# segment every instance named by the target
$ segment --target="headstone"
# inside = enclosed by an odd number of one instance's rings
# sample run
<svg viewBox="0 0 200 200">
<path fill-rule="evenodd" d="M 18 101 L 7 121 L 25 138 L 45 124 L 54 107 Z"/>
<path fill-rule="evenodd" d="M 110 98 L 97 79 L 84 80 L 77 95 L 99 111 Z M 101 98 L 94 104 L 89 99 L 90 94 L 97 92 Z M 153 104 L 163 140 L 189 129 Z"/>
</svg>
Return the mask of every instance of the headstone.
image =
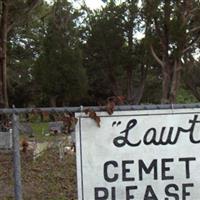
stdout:
<svg viewBox="0 0 200 200">
<path fill-rule="evenodd" d="M 49 131 L 55 133 L 62 133 L 63 128 L 64 126 L 63 121 L 57 121 L 53 122 L 49 122 L 48 127 L 49 125 Z"/>
<path fill-rule="evenodd" d="M 33 134 L 33 130 L 30 123 L 20 123 L 19 125 L 19 129 L 20 133 L 28 134 L 28 135 L 32 136 Z"/>
<path fill-rule="evenodd" d="M 36 143 L 35 148 L 33 152 L 33 159 L 35 160 L 43 154 L 49 147 L 49 142 L 43 142 L 41 143 Z"/>
<path fill-rule="evenodd" d="M 1 150 L 10 149 L 12 148 L 12 135 L 11 131 L 9 132 L 0 132 L 0 148 Z"/>
</svg>

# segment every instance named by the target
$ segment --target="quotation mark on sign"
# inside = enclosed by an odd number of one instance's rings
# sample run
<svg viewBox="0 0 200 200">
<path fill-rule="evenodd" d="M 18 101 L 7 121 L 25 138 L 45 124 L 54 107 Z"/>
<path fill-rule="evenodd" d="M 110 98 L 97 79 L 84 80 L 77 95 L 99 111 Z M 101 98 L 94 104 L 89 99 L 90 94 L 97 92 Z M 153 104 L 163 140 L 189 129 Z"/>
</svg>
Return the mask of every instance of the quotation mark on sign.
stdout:
<svg viewBox="0 0 200 200">
<path fill-rule="evenodd" d="M 121 121 L 117 121 L 119 122 L 115 121 L 112 123 L 112 127 L 115 126 L 119 126 L 121 123 Z"/>
</svg>

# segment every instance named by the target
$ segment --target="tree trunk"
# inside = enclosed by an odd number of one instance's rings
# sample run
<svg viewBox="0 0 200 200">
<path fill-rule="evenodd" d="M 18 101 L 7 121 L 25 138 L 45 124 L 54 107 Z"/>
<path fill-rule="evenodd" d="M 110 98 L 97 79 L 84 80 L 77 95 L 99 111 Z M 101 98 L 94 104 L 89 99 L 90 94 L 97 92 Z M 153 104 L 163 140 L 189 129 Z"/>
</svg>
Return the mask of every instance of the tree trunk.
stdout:
<svg viewBox="0 0 200 200">
<path fill-rule="evenodd" d="M 51 107 L 56 107 L 56 103 L 57 97 L 55 96 L 51 96 L 49 100 L 51 102 L 49 102 Z"/>
<path fill-rule="evenodd" d="M 0 61 L 0 98 L 0 106 L 3 107 L 8 107 L 8 103 L 7 86 L 7 74 L 6 70 L 7 60 L 7 38 L 8 20 L 8 4 L 7 0 L 4 0 L 2 4 L 2 13 L 1 24 L 0 41 L 0 48 L 1 52 Z"/>
<path fill-rule="evenodd" d="M 108 75 L 109 79 L 111 83 L 111 90 L 114 96 L 120 96 L 121 94 L 121 90 L 119 85 L 116 79 L 116 75 L 114 73 L 113 67 L 108 67 L 109 70 Z"/>
<path fill-rule="evenodd" d="M 169 64 L 171 63 L 166 64 L 163 70 L 163 74 L 162 91 L 162 99 L 161 103 L 165 104 L 168 103 L 174 103 L 176 102 L 176 98 L 180 82 L 181 77 L 181 73 L 182 65 L 180 60 L 175 60 L 174 64 Z"/>
<path fill-rule="evenodd" d="M 128 55 L 130 59 L 130 62 L 128 59 L 128 63 L 125 69 L 126 71 L 126 88 L 127 102 L 133 104 L 134 102 L 134 89 L 133 72 L 134 66 L 131 65 L 133 65 L 131 57 L 132 57 L 134 53 L 133 51 L 133 47 L 134 45 L 133 40 L 134 24 L 135 13 L 134 8 L 136 2 L 133 0 L 132 0 L 128 2 L 129 6 L 128 7 L 129 17 L 128 15 L 127 29 L 128 48 Z"/>
<path fill-rule="evenodd" d="M 162 82 L 162 96 L 161 103 L 164 104 L 169 103 L 169 99 L 170 87 L 171 81 L 170 66 L 167 64 L 165 64 L 162 70 L 163 79 Z"/>
<path fill-rule="evenodd" d="M 133 103 L 134 105 L 138 105 L 140 102 L 143 96 L 145 85 L 145 80 L 142 80 L 140 84 L 137 92 L 134 98 Z"/>
<path fill-rule="evenodd" d="M 148 68 L 149 68 L 148 64 L 145 68 L 145 65 L 142 64 L 140 68 L 141 72 L 140 81 L 140 83 L 138 87 L 138 91 L 135 97 L 134 98 L 134 102 L 132 102 L 136 105 L 139 104 L 143 96 L 144 92 L 145 84 L 147 76 Z"/>
<path fill-rule="evenodd" d="M 176 101 L 177 92 L 179 87 L 181 75 L 181 67 L 182 69 L 181 61 L 177 60 L 176 60 L 174 64 L 173 74 L 171 83 L 170 94 L 169 98 L 170 102 L 171 103 L 175 103 Z"/>
<path fill-rule="evenodd" d="M 130 103 L 134 103 L 132 102 L 134 97 L 133 92 L 133 79 L 132 75 L 133 73 L 131 67 L 127 67 L 126 72 L 126 76 L 127 82 L 126 80 L 127 84 L 127 101 Z"/>
<path fill-rule="evenodd" d="M 4 107 L 4 103 L 3 92 L 3 56 L 2 43 L 0 39 L 0 108 Z"/>
</svg>

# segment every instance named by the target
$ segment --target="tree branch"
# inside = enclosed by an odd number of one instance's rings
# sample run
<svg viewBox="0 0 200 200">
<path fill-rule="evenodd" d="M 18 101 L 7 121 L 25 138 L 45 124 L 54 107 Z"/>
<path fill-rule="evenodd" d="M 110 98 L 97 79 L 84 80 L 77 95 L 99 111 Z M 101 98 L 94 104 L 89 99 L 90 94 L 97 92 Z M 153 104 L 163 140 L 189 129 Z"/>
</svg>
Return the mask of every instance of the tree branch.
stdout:
<svg viewBox="0 0 200 200">
<path fill-rule="evenodd" d="M 198 34 L 189 44 L 185 49 L 183 49 L 182 53 L 185 54 L 189 49 L 190 51 L 190 49 L 194 43 L 199 41 L 200 40 L 200 36 Z"/>
<path fill-rule="evenodd" d="M 161 27 L 161 23 L 160 25 L 155 17 L 152 19 L 154 19 L 155 29 L 158 36 L 160 40 L 161 45 L 163 49 L 163 51 L 165 51 L 166 52 L 168 47 L 167 44 L 167 42 L 165 41 L 167 41 L 164 34 L 167 34 L 163 32 L 162 33 L 159 27 Z"/>
<path fill-rule="evenodd" d="M 200 30 L 200 26 L 198 26 L 190 30 L 191 34 L 192 33 L 196 31 Z"/>
<path fill-rule="evenodd" d="M 162 60 L 158 57 L 154 50 L 153 46 L 151 44 L 150 46 L 151 52 L 156 61 L 160 64 L 162 68 L 164 68 L 164 64 Z"/>
<path fill-rule="evenodd" d="M 27 6 L 24 11 L 20 16 L 21 17 L 15 18 L 15 19 L 8 27 L 8 32 L 17 24 L 18 24 L 26 19 L 26 17 L 30 14 L 32 10 L 36 8 L 38 4 L 41 0 L 32 0 L 30 4 L 28 6 L 27 4 Z M 28 1 L 27 3 L 28 5 Z"/>
</svg>

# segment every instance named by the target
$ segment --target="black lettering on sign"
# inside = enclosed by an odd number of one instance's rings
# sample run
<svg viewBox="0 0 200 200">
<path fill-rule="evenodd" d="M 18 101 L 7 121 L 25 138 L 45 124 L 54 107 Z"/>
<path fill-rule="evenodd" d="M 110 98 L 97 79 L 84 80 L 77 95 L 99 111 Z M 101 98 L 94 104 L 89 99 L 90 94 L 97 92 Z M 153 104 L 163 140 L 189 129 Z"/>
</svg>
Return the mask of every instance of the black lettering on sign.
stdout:
<svg viewBox="0 0 200 200">
<path fill-rule="evenodd" d="M 185 129 L 181 127 L 178 127 L 178 133 L 181 132 L 189 132 L 190 134 L 190 141 L 195 144 L 200 143 L 200 140 L 196 141 L 194 138 L 194 134 L 193 136 L 194 132 L 194 130 L 196 123 L 199 123 L 200 121 L 197 120 L 198 116 L 199 115 L 194 115 L 194 119 L 193 120 L 189 120 L 189 123 L 191 123 L 191 127 L 189 129 Z"/>
<path fill-rule="evenodd" d="M 153 189 L 150 185 L 148 185 L 145 192 L 144 199 L 145 200 L 158 200 L 158 199 Z"/>
<path fill-rule="evenodd" d="M 179 195 L 176 193 L 170 190 L 172 189 L 176 191 L 180 190 L 179 189 L 177 185 L 175 184 L 170 184 L 166 186 L 165 190 L 165 194 L 169 197 L 174 197 L 174 200 L 179 200 Z M 165 200 L 169 200 L 172 198 L 168 199 L 170 198 L 165 198 Z"/>
<path fill-rule="evenodd" d="M 111 189 L 111 200 L 116 200 L 116 189 L 117 188 L 113 187 Z"/>
<path fill-rule="evenodd" d="M 108 168 L 110 168 L 110 171 L 113 171 L 113 168 L 117 168 L 118 167 L 118 163 L 115 161 L 107 161 L 104 165 L 104 171 L 103 169 L 104 175 L 104 179 L 108 182 L 115 182 L 118 178 L 118 174 L 114 174 L 113 176 L 109 176 L 108 172 Z"/>
<path fill-rule="evenodd" d="M 170 127 L 168 132 L 167 132 L 166 127 L 162 127 L 160 134 L 159 132 L 158 134 L 156 128 L 151 128 L 147 130 L 145 134 L 143 139 L 143 143 L 146 145 L 150 145 L 153 144 L 157 146 L 158 145 L 166 145 L 170 144 L 171 145 L 176 144 L 176 143 L 178 139 L 180 134 L 179 131 L 175 136 L 173 140 L 173 133 L 174 127 Z M 167 138 L 168 139 L 164 139 L 164 138 L 167 133 Z"/>
<path fill-rule="evenodd" d="M 101 187 L 95 187 L 94 190 L 95 196 L 95 200 L 107 200 L 109 195 L 108 190 L 107 188 Z"/>
<path fill-rule="evenodd" d="M 175 178 L 173 176 L 169 176 L 169 174 L 167 177 L 166 172 L 170 171 L 170 167 L 168 167 L 167 168 L 166 163 L 172 162 L 175 160 L 171 158 L 170 159 L 168 158 L 164 159 L 161 160 L 162 175 L 162 180 L 171 180 Z"/>
<path fill-rule="evenodd" d="M 122 174 L 122 181 L 133 181 L 136 179 L 133 177 L 129 177 L 126 175 L 130 172 L 130 168 L 128 168 L 128 165 L 132 164 L 135 162 L 132 160 L 126 160 L 122 161 L 122 171 L 123 169 Z"/>
<path fill-rule="evenodd" d="M 157 180 L 158 178 L 158 172 L 157 165 L 157 161 L 155 158 L 151 163 L 149 167 L 146 166 L 143 160 L 139 160 L 138 163 L 139 161 L 139 180 L 143 180 L 143 171 L 147 174 L 148 174 L 152 173 L 150 172 L 153 171 L 154 180 Z"/>
<path fill-rule="evenodd" d="M 131 143 L 128 138 L 129 132 L 137 123 L 137 120 L 135 119 L 130 120 L 127 124 L 126 129 L 120 132 L 120 134 L 125 133 L 125 135 L 123 136 L 119 136 L 114 139 L 113 142 L 116 147 L 122 147 L 126 145 L 126 144 L 133 147 L 136 146 L 138 146 L 141 142 L 141 140 L 135 143 Z"/>
<path fill-rule="evenodd" d="M 200 122 L 200 121 L 196 120 L 198 119 L 198 115 L 194 115 L 193 119 L 189 119 L 188 123 L 189 123 L 190 127 L 187 129 L 188 128 L 178 127 L 173 127 L 171 126 L 167 128 L 166 126 L 161 127 L 161 128 L 162 129 L 158 130 L 154 127 L 150 127 L 149 129 L 145 130 L 142 136 L 143 138 L 140 139 L 136 141 L 135 142 L 133 136 L 130 141 L 130 139 L 129 134 L 134 133 L 133 128 L 137 125 L 137 121 L 136 119 L 132 119 L 127 123 L 126 128 L 122 131 L 119 133 L 124 135 L 117 136 L 117 137 L 113 139 L 113 144 L 117 147 L 122 147 L 126 145 L 133 147 L 135 147 L 139 146 L 142 142 L 142 140 L 145 145 L 157 145 L 155 146 L 162 145 L 173 145 L 177 143 L 181 133 L 189 133 L 189 141 L 194 144 L 198 144 L 200 143 L 200 139 L 195 138 L 194 135 L 195 125 Z M 113 122 L 114 126 L 117 122 Z M 119 126 L 121 124 L 121 120 L 120 122 Z"/>
<path fill-rule="evenodd" d="M 193 183 L 189 183 L 187 184 L 183 184 L 182 195 L 183 200 L 184 200 L 188 199 L 185 197 L 190 196 L 190 192 L 187 192 L 187 188 L 190 187 L 194 187 L 194 184 Z"/>
<path fill-rule="evenodd" d="M 131 193 L 131 190 L 136 190 L 137 188 L 137 186 L 127 186 L 126 189 L 126 200 L 130 200 L 134 199 L 134 195 L 129 194 Z"/>
<path fill-rule="evenodd" d="M 194 161 L 197 159 L 194 157 L 190 157 L 188 158 L 179 158 L 179 161 L 181 161 L 185 162 L 185 164 L 186 178 L 189 179 L 190 177 L 190 161 Z"/>
</svg>

